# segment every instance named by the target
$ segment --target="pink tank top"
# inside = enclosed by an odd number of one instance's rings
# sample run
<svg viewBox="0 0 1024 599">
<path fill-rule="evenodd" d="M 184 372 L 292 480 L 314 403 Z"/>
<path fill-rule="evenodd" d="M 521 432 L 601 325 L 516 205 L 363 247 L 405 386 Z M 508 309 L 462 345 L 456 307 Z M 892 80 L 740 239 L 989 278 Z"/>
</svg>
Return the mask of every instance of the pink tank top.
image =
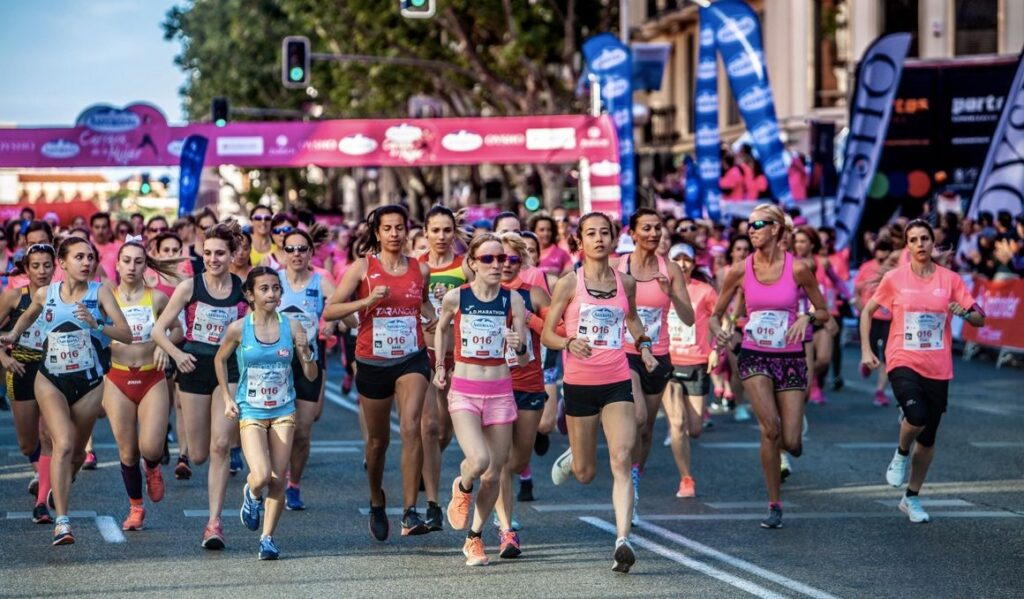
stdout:
<svg viewBox="0 0 1024 599">
<path fill-rule="evenodd" d="M 798 301 L 798 288 L 793 273 L 793 256 L 786 252 L 783 271 L 779 279 L 772 284 L 764 284 L 757 280 L 753 265 L 753 253 L 745 260 L 743 286 L 749 322 L 745 325 L 742 348 L 773 353 L 803 352 L 802 342 L 786 343 L 785 333 L 795 320 Z"/>
<path fill-rule="evenodd" d="M 671 299 L 662 291 L 657 279 L 652 279 L 645 281 L 636 280 L 636 293 L 635 298 L 637 312 L 643 323 L 646 333 L 652 340 L 653 345 L 652 350 L 653 356 L 669 355 L 668 320 L 668 314 L 671 308 Z M 618 266 L 619 271 L 631 274 L 631 255 L 621 257 Z M 628 354 L 639 354 L 635 348 L 635 340 L 627 330 L 625 349 Z M 663 257 L 657 256 L 658 271 L 665 277 L 669 278 L 667 266 Z"/>
<path fill-rule="evenodd" d="M 592 349 L 590 358 L 582 360 L 565 351 L 565 383 L 580 385 L 604 385 L 629 380 L 630 373 L 624 349 L 624 336 L 625 318 L 628 311 L 628 303 L 619 273 L 613 270 L 616 278 L 616 296 L 609 299 L 595 299 L 587 290 L 584 278 L 584 272 L 581 267 L 577 272 L 577 283 L 574 297 L 567 307 L 564 316 L 568 335 L 587 339 Z"/>
</svg>

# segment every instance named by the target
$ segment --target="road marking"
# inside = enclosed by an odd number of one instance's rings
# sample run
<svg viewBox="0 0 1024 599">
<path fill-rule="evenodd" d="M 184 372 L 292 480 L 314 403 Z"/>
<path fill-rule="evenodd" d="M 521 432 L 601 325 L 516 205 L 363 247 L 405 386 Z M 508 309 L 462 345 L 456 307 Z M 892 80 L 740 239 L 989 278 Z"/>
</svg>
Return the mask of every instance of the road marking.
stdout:
<svg viewBox="0 0 1024 599">
<path fill-rule="evenodd" d="M 630 537 L 631 543 L 691 569 L 751 594 L 766 599 L 782 599 L 786 597 L 767 588 L 691 558 L 679 552 L 635 534 Z M 599 518 L 591 517 L 581 517 L 580 520 L 606 532 L 616 535 L 615 526 Z"/>
<path fill-rule="evenodd" d="M 974 504 L 962 499 L 929 499 L 921 498 L 921 502 L 924 506 L 935 507 L 973 507 Z M 900 500 L 876 500 L 876 503 L 889 507 L 898 507 Z"/>
<path fill-rule="evenodd" d="M 361 446 L 365 443 L 361 440 L 314 440 L 310 443 L 314 446 Z"/>
<path fill-rule="evenodd" d="M 203 517 L 205 518 L 209 516 L 209 509 L 201 509 L 199 510 L 183 510 L 184 516 L 192 518 L 195 517 Z"/>
<path fill-rule="evenodd" d="M 94 511 L 72 511 L 68 514 L 70 518 L 96 518 L 98 514 Z M 5 517 L 9 520 L 28 519 L 32 518 L 32 512 L 7 512 Z"/>
<path fill-rule="evenodd" d="M 98 529 L 106 542 L 111 543 L 123 543 L 127 541 L 120 527 L 111 516 L 97 516 L 94 520 Z"/>
<path fill-rule="evenodd" d="M 817 599 L 837 599 L 836 597 L 826 592 L 760 567 L 742 559 L 722 552 L 686 537 L 656 525 L 645 522 L 641 518 L 638 527 L 673 542 L 723 562 L 731 566 L 802 594 Z"/>
<path fill-rule="evenodd" d="M 582 503 L 580 504 L 531 504 L 530 507 L 536 511 L 541 513 L 552 512 L 591 511 L 614 511 L 612 503 L 590 503 L 586 504 Z"/>
<path fill-rule="evenodd" d="M 328 446 L 313 446 L 309 449 L 311 454 L 320 454 L 327 453 L 331 454 L 346 453 L 356 453 L 360 454 L 364 452 L 361 448 L 344 446 L 336 446 L 332 447 Z"/>
<path fill-rule="evenodd" d="M 795 512 L 786 514 L 784 519 L 789 520 L 868 519 L 891 518 L 906 519 L 906 516 L 897 510 L 891 511 L 847 512 Z M 732 514 L 690 514 L 644 515 L 642 520 L 651 521 L 757 521 L 764 518 L 763 514 L 749 513 L 734 513 Z M 1024 514 L 1020 514 L 1007 511 L 963 511 L 929 512 L 933 518 L 939 517 L 965 519 L 1006 518 L 1024 518 Z"/>
<path fill-rule="evenodd" d="M 398 507 L 389 507 L 385 509 L 387 516 L 404 516 L 404 508 Z M 363 508 L 358 508 L 361 515 L 368 516 L 370 512 L 370 509 L 366 507 L 361 507 Z M 419 513 L 425 513 L 427 508 L 425 507 L 417 508 Z"/>
<path fill-rule="evenodd" d="M 744 502 L 706 502 L 703 504 L 716 510 L 739 509 L 749 509 L 754 508 L 759 509 L 763 509 L 767 506 L 765 501 L 746 501 Z M 785 504 L 786 508 L 798 507 L 797 504 L 787 501 Z"/>
<path fill-rule="evenodd" d="M 972 442 L 969 444 L 977 448 L 1019 448 L 1024 447 L 1024 443 L 1020 442 Z"/>
<path fill-rule="evenodd" d="M 849 450 L 872 449 L 885 449 L 892 450 L 896 443 L 891 442 L 861 442 L 841 443 L 837 443 L 836 447 Z"/>
<path fill-rule="evenodd" d="M 711 449 L 760 449 L 760 442 L 701 442 L 697 444 L 702 448 Z"/>
<path fill-rule="evenodd" d="M 358 414 L 359 410 L 358 405 L 346 399 L 341 395 L 340 390 L 327 386 L 325 389 L 325 398 L 332 403 L 342 408 Z M 395 433 L 400 433 L 399 425 L 392 418 L 390 424 L 391 430 Z"/>
</svg>

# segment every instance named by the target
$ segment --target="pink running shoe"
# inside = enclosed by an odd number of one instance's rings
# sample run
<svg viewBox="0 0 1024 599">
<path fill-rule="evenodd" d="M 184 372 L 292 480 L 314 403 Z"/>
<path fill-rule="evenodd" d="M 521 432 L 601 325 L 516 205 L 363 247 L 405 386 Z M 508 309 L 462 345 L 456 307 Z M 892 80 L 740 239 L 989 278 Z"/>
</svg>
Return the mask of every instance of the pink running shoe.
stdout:
<svg viewBox="0 0 1024 599">
<path fill-rule="evenodd" d="M 823 405 L 826 403 L 826 399 L 821 389 L 817 386 L 813 386 L 810 393 L 809 399 L 810 403 L 817 405 Z"/>
<path fill-rule="evenodd" d="M 890 405 L 890 402 L 885 393 L 884 390 L 877 390 L 874 395 L 873 404 L 876 407 L 885 407 Z"/>
</svg>

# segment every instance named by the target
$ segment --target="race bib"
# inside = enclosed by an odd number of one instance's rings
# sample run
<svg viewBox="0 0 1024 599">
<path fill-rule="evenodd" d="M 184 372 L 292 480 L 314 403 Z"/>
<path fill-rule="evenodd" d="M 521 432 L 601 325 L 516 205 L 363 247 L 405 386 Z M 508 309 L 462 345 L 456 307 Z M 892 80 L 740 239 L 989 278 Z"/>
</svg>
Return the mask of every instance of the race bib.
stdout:
<svg viewBox="0 0 1024 599">
<path fill-rule="evenodd" d="M 83 330 L 76 331 L 50 332 L 47 337 L 47 369 L 53 374 L 60 375 L 86 371 L 92 369 L 95 365 L 89 331 Z"/>
<path fill-rule="evenodd" d="M 276 408 L 291 402 L 291 387 L 288 383 L 288 377 L 292 366 L 288 363 L 270 363 L 272 364 L 251 365 L 246 369 L 248 383 L 246 401 L 253 407 L 264 409 Z"/>
<path fill-rule="evenodd" d="M 759 347 L 781 349 L 786 347 L 785 334 L 789 325 L 788 312 L 777 310 L 764 310 L 751 313 L 745 329 L 747 337 Z"/>
<path fill-rule="evenodd" d="M 42 331 L 42 319 L 38 319 L 27 329 L 22 334 L 18 344 L 25 348 L 37 351 L 43 351 L 45 338 Z"/>
<path fill-rule="evenodd" d="M 637 312 L 643 324 L 647 336 L 651 338 L 653 344 L 657 344 L 659 340 L 661 327 L 662 309 L 660 308 L 637 307 Z M 634 344 L 635 340 L 627 328 L 625 335 L 627 343 Z"/>
<path fill-rule="evenodd" d="M 155 323 L 152 307 L 140 305 L 132 306 L 122 307 L 122 311 L 127 321 L 132 334 L 134 343 L 143 343 L 151 340 L 151 333 Z"/>
<path fill-rule="evenodd" d="M 398 317 L 378 317 L 373 319 L 373 356 L 390 359 L 403 357 L 414 353 L 418 348 L 416 332 L 417 322 L 417 316 L 402 316 Z"/>
<path fill-rule="evenodd" d="M 461 353 L 463 357 L 490 359 L 501 358 L 504 354 L 504 336 L 506 321 L 506 316 L 489 315 L 463 314 L 460 319 L 461 347 Z"/>
<path fill-rule="evenodd" d="M 578 330 L 577 335 L 587 339 L 591 347 L 602 349 L 622 349 L 622 334 L 625 316 L 624 309 L 600 305 L 594 305 L 585 303 L 580 306 Z"/>
<path fill-rule="evenodd" d="M 192 330 L 192 337 L 193 341 L 215 345 L 219 345 L 229 324 L 238 318 L 237 307 L 217 307 L 197 302 Z"/>
<path fill-rule="evenodd" d="M 670 341 L 673 345 L 677 345 L 683 347 L 690 347 L 696 345 L 696 327 L 684 324 L 673 309 L 669 313 L 668 321 Z"/>
<path fill-rule="evenodd" d="M 927 312 L 904 312 L 904 349 L 919 351 L 944 350 L 944 336 L 946 317 L 945 313 Z"/>
</svg>

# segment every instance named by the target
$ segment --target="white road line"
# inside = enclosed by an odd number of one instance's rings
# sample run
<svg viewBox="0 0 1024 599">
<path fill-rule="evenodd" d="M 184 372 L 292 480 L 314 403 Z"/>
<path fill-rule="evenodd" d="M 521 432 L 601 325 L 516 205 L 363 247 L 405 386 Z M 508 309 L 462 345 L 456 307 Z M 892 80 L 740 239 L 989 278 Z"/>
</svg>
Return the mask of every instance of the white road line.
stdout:
<svg viewBox="0 0 1024 599">
<path fill-rule="evenodd" d="M 310 454 L 322 454 L 326 453 L 330 454 L 347 453 L 357 453 L 362 455 L 363 451 L 361 448 L 345 446 L 315 446 L 315 445 L 310 448 Z"/>
<path fill-rule="evenodd" d="M 587 504 L 581 503 L 579 504 L 531 504 L 530 507 L 536 511 L 541 513 L 552 512 L 593 511 L 614 511 L 612 503 L 591 503 Z"/>
<path fill-rule="evenodd" d="M 120 527 L 111 516 L 96 516 L 95 521 L 96 525 L 105 541 L 109 543 L 122 543 L 127 542 Z"/>
<path fill-rule="evenodd" d="M 766 506 L 766 501 L 760 501 L 723 502 L 706 502 L 703 504 L 717 510 L 740 509 L 764 509 Z M 786 508 L 791 508 L 798 507 L 797 504 L 787 501 L 785 504 Z"/>
<path fill-rule="evenodd" d="M 897 510 L 887 511 L 841 512 L 798 512 L 786 513 L 785 520 L 872 519 L 880 519 L 893 518 L 906 519 L 906 516 Z M 651 521 L 756 521 L 764 518 L 764 514 L 750 513 L 733 513 L 731 514 L 690 514 L 644 515 L 642 520 Z M 989 511 L 976 510 L 972 511 L 960 511 L 930 512 L 932 518 L 978 519 L 997 518 L 1024 518 L 1024 515 L 1008 511 Z"/>
<path fill-rule="evenodd" d="M 645 522 L 641 518 L 638 527 L 673 542 L 723 562 L 731 566 L 802 594 L 817 599 L 836 599 L 836 597 L 824 591 L 768 570 L 742 559 L 722 552 L 662 527 Z"/>
<path fill-rule="evenodd" d="M 890 441 L 891 442 L 861 442 L 837 443 L 836 447 L 849 450 L 874 449 L 883 449 L 892 450 L 896 444 Z"/>
<path fill-rule="evenodd" d="M 332 403 L 342 408 L 357 414 L 359 410 L 356 404 L 342 397 L 340 391 L 329 387 L 327 387 L 325 391 L 325 398 Z M 390 423 L 391 430 L 395 433 L 400 433 L 399 425 L 392 419 Z"/>
<path fill-rule="evenodd" d="M 361 440 L 314 440 L 311 442 L 312 446 L 361 446 L 365 443 Z"/>
<path fill-rule="evenodd" d="M 701 442 L 696 444 L 702 448 L 709 449 L 760 449 L 760 442 Z"/>
<path fill-rule="evenodd" d="M 783 599 L 785 596 L 752 582 L 688 557 L 679 552 L 634 534 L 630 538 L 631 543 L 691 569 L 751 594 L 766 599 Z M 601 519 L 592 517 L 580 517 L 581 520 L 614 536 L 616 532 L 615 526 Z"/>
<path fill-rule="evenodd" d="M 27 519 L 32 519 L 32 512 L 6 512 L 6 517 L 8 520 Z M 94 511 L 72 511 L 68 514 L 70 518 L 96 518 L 98 514 Z"/>
<path fill-rule="evenodd" d="M 184 517 L 203 517 L 205 518 L 209 516 L 209 509 L 190 510 L 183 510 Z"/>
<path fill-rule="evenodd" d="M 988 448 L 1019 448 L 1024 447 L 1024 443 L 1020 442 L 971 442 L 970 445 L 979 448 L 987 449 Z"/>
<path fill-rule="evenodd" d="M 921 502 L 924 506 L 933 507 L 974 507 L 975 504 L 961 499 L 929 499 L 921 498 Z M 898 507 L 900 500 L 876 500 L 876 503 L 889 507 Z"/>
</svg>

